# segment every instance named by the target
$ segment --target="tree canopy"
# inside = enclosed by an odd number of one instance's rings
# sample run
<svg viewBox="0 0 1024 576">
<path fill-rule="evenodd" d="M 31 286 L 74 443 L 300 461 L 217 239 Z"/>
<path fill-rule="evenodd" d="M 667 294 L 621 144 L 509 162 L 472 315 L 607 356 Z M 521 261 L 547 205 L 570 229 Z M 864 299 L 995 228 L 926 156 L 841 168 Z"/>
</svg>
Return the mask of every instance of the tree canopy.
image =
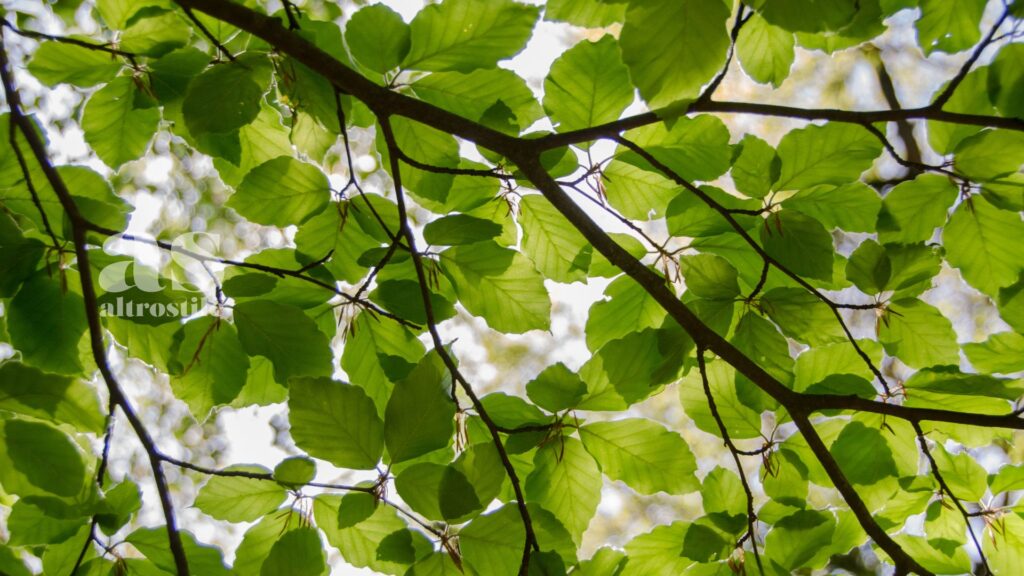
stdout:
<svg viewBox="0 0 1024 576">
<path fill-rule="evenodd" d="M 1015 574 L 1024 563 L 1022 396 L 1024 392 L 1024 43 L 1024 3 L 1005 0 L 549 0 L 545 6 L 508 0 L 440 0 L 407 17 L 383 4 L 245 0 L 64 0 L 9 8 L 0 27 L 4 111 L 0 120 L 0 542 L 0 574 L 322 575 L 337 561 L 387 574 L 579 575 L 860 573 L 894 567 L 897 574 Z M 213 423 L 250 406 L 281 406 L 275 425 L 289 454 L 274 467 L 218 459 Z M 638 500 L 671 497 L 672 516 L 621 542 L 593 542 L 608 486 L 626 487 Z M 571 355 L 529 348 L 500 367 L 471 358 L 460 338 L 468 325 L 481 337 L 580 344 Z M 540 37 L 542 21 L 573 33 L 540 82 L 529 82 L 507 62 Z M 603 291 L 577 324 L 565 327 L 565 303 L 588 289 Z M 211 521 L 240 525 L 241 542 L 230 548 L 208 534 Z M 839 99 L 845 81 L 881 97 Z M 499 371 L 499 385 L 480 385 L 488 371 Z"/>
</svg>

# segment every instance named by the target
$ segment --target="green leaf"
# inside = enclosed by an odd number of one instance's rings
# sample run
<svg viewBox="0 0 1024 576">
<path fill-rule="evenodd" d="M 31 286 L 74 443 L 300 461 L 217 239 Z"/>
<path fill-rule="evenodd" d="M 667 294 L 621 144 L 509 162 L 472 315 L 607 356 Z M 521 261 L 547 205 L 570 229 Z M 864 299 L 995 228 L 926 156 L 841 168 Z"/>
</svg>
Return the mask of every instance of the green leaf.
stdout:
<svg viewBox="0 0 1024 576">
<path fill-rule="evenodd" d="M 780 162 L 774 148 L 763 140 L 752 134 L 746 134 L 735 148 L 735 157 L 731 171 L 731 175 L 737 190 L 751 198 L 764 198 L 771 190 L 773 184 L 778 177 L 780 168 Z"/>
<path fill-rule="evenodd" d="M 317 327 L 314 321 L 297 307 L 268 300 L 253 300 L 237 304 L 234 308 L 234 318 L 240 341 L 247 354 L 265 356 L 273 363 L 275 379 L 279 382 L 288 382 L 293 376 L 325 376 L 331 374 L 332 354 L 327 338 Z"/>
<path fill-rule="evenodd" d="M 549 420 L 540 409 L 517 396 L 513 396 L 500 392 L 495 392 L 481 398 L 481 402 L 487 412 L 497 425 L 506 428 L 515 428 L 520 426 L 536 424 L 547 424 Z"/>
<path fill-rule="evenodd" d="M 846 277 L 863 292 L 870 295 L 875 295 L 885 290 L 892 275 L 892 264 L 884 248 L 872 239 L 867 239 L 851 254 L 846 266 Z"/>
<path fill-rule="evenodd" d="M 901 245 L 891 244 L 885 246 L 886 254 L 891 262 L 892 277 L 887 288 L 899 291 L 898 296 L 911 296 L 919 294 L 930 287 L 932 278 L 939 273 L 941 262 L 939 251 L 936 247 L 921 245 Z"/>
<path fill-rule="evenodd" d="M 312 456 L 328 461 L 342 468 L 361 469 L 373 469 L 380 460 L 384 445 L 384 424 L 378 416 L 371 400 L 360 388 L 324 378 L 300 378 L 290 381 L 288 403 L 292 437 L 297 445 Z"/>
<path fill-rule="evenodd" d="M 47 514 L 47 510 L 42 506 L 53 501 L 23 498 L 11 505 L 10 515 L 7 521 L 7 525 L 12 534 L 8 542 L 11 545 L 39 545 L 60 543 L 76 533 L 87 520 L 86 518 L 56 518 Z M 39 506 L 32 503 L 39 502 Z"/>
<path fill-rule="evenodd" d="M 228 133 L 238 129 L 254 121 L 260 112 L 260 102 L 264 89 L 257 81 L 251 67 L 241 62 L 234 62 L 210 67 L 190 82 L 182 104 L 182 110 L 189 132 L 197 138 L 209 133 Z"/>
<path fill-rule="evenodd" d="M 194 504 L 201 511 L 217 519 L 232 522 L 252 522 L 278 509 L 285 501 L 288 495 L 283 487 L 273 482 L 237 476 L 212 476 L 199 491 Z M 271 471 L 263 466 L 249 465 L 240 465 L 226 468 L 227 472 L 235 471 L 267 474 Z"/>
<path fill-rule="evenodd" d="M 764 554 L 766 561 L 776 565 L 782 570 L 789 571 L 806 566 L 819 550 L 828 546 L 831 541 L 836 525 L 835 518 L 829 513 L 810 510 L 801 510 L 776 522 L 773 528 L 766 537 Z"/>
<path fill-rule="evenodd" d="M 453 467 L 427 462 L 413 465 L 399 473 L 394 484 L 399 493 L 412 509 L 429 519 L 436 520 L 452 520 L 457 521 L 472 513 L 483 509 L 484 505 L 480 502 L 472 485 L 464 475 Z"/>
<path fill-rule="evenodd" d="M 682 367 L 683 359 L 693 346 L 692 341 L 677 325 L 673 328 L 657 330 L 651 329 L 631 333 L 624 337 L 610 342 L 602 347 L 595 359 L 600 359 L 600 381 L 593 381 L 585 375 L 580 374 L 588 384 L 589 396 L 593 396 L 606 392 L 611 394 L 627 405 L 644 399 L 658 391 L 659 386 L 673 381 Z M 586 405 L 589 398 L 580 406 L 592 410 L 593 406 Z"/>
<path fill-rule="evenodd" d="M 233 325 L 212 317 L 203 317 L 187 323 L 181 328 L 181 341 L 176 353 L 175 363 L 181 368 L 172 374 L 171 385 L 176 397 L 186 402 L 196 420 L 204 421 L 214 407 L 228 404 L 237 397 L 245 385 L 250 364 Z"/>
<path fill-rule="evenodd" d="M 653 328 L 660 325 L 665 317 L 665 312 L 645 290 L 631 278 L 625 277 L 613 280 L 604 291 L 604 295 L 611 299 L 597 301 L 591 306 L 590 315 L 587 320 L 587 346 L 595 353 L 608 342 L 645 328 Z"/>
<path fill-rule="evenodd" d="M 522 250 L 534 263 L 538 271 L 546 277 L 557 282 L 584 281 L 589 267 L 592 248 L 580 232 L 573 227 L 566 218 L 541 195 L 527 195 L 520 200 L 519 222 L 523 230 Z"/>
<path fill-rule="evenodd" d="M 727 557 L 731 544 L 720 532 L 701 522 L 710 522 L 702 518 L 689 526 L 683 541 L 683 548 L 681 555 L 686 558 L 700 562 L 707 562 Z"/>
<path fill-rule="evenodd" d="M 779 191 L 798 190 L 821 184 L 841 185 L 857 180 L 861 173 L 868 169 L 881 151 L 881 144 L 866 130 L 858 126 L 844 123 L 829 123 L 821 126 L 814 125 L 791 131 L 784 136 L 778 145 L 778 155 L 781 161 L 781 172 L 774 188 Z"/>
<path fill-rule="evenodd" d="M 722 67 L 730 43 L 725 24 L 731 12 L 721 0 L 651 0 L 644 2 L 630 3 L 620 38 L 623 59 L 642 97 L 653 109 L 676 101 L 694 99 L 704 84 L 711 80 Z M 679 66 L 684 61 L 686 66 Z"/>
<path fill-rule="evenodd" d="M 954 112 L 995 115 L 997 112 L 991 101 L 988 89 L 989 67 L 982 67 L 974 70 L 965 77 L 942 109 Z M 952 154 L 962 140 L 979 132 L 983 129 L 977 126 L 935 121 L 928 121 L 928 142 L 938 154 Z M 945 84 L 935 92 L 935 98 L 947 88 Z"/>
<path fill-rule="evenodd" d="M 470 244 L 491 239 L 499 235 L 502 230 L 500 225 L 492 221 L 464 214 L 455 214 L 433 220 L 425 226 L 423 233 L 424 237 L 428 244 L 447 246 Z"/>
<path fill-rule="evenodd" d="M 874 378 L 864 361 L 847 341 L 807 349 L 797 357 L 795 388 L 800 393 L 830 376 L 843 374 L 857 376 L 869 381 Z M 882 346 L 874 340 L 857 340 L 860 347 L 875 366 L 882 362 Z"/>
<path fill-rule="evenodd" d="M 939 547 L 939 542 L 927 539 L 921 536 L 914 536 L 906 534 L 899 534 L 894 539 L 901 548 L 913 557 L 926 569 L 938 574 L 962 574 L 971 571 L 971 561 L 965 548 L 961 546 L 951 550 L 948 554 Z"/>
<path fill-rule="evenodd" d="M 882 202 L 875 190 L 860 181 L 836 187 L 825 185 L 803 190 L 785 201 L 785 207 L 799 210 L 821 222 L 828 229 L 838 228 L 850 232 L 874 232 Z"/>
<path fill-rule="evenodd" d="M 690 256 L 684 256 L 679 259 L 679 266 L 688 291 L 701 298 L 716 300 L 732 300 L 741 294 L 737 280 L 738 276 L 736 269 L 723 258 L 713 254 L 697 254 Z"/>
<path fill-rule="evenodd" d="M 1019 490 L 1024 488 L 1024 467 L 1017 465 L 1004 465 L 994 474 L 990 474 L 988 483 L 990 491 L 993 495 L 1012 490 Z"/>
<path fill-rule="evenodd" d="M 1019 132 L 1007 130 L 986 130 L 965 138 L 955 147 L 954 166 L 960 173 L 975 181 L 988 181 L 1017 173 L 1024 162 L 1024 136 Z"/>
<path fill-rule="evenodd" d="M 330 197 L 330 187 L 326 176 L 314 165 L 301 162 L 290 157 L 283 156 L 268 161 L 258 166 L 247 174 L 227 204 L 249 220 L 262 224 L 281 226 L 292 224 L 301 224 L 324 209 L 328 205 Z"/>
<path fill-rule="evenodd" d="M 701 494 L 704 511 L 707 516 L 715 525 L 731 534 L 738 534 L 746 529 L 746 508 L 744 502 L 746 497 L 739 477 L 734 473 L 721 467 L 716 467 L 704 478 L 701 488 Z"/>
<path fill-rule="evenodd" d="M 359 314 L 351 324 L 351 333 L 346 343 L 340 363 L 353 384 L 362 388 L 377 406 L 379 415 L 383 417 L 385 407 L 391 396 L 393 383 L 405 377 L 418 363 L 425 351 L 423 344 L 405 327 L 393 322 L 376 318 L 368 314 Z"/>
<path fill-rule="evenodd" d="M 990 538 L 985 538 L 982 543 L 983 551 L 994 573 L 1001 574 L 1012 574 L 1024 559 L 1024 554 L 1020 551 L 1024 550 L 1024 540 L 1021 536 L 1024 531 L 1024 519 L 1018 514 L 1008 514 L 1003 521 L 1004 531 Z"/>
<path fill-rule="evenodd" d="M 580 379 L 579 375 L 569 370 L 563 363 L 559 362 L 548 367 L 544 370 L 533 380 L 528 383 L 526 387 L 527 394 L 531 400 L 539 406 L 551 412 L 557 412 L 575 407 L 583 397 L 587 390 L 586 384 Z"/>
<path fill-rule="evenodd" d="M 293 456 L 290 458 L 286 458 L 273 467 L 273 479 L 283 486 L 291 488 L 297 488 L 309 483 L 316 477 L 316 463 L 311 459 L 304 456 Z"/>
<path fill-rule="evenodd" d="M 955 454 L 951 454 L 939 443 L 931 448 L 932 455 L 942 475 L 950 489 L 957 498 L 968 502 L 980 500 L 985 494 L 987 487 L 987 475 L 984 468 L 966 451 Z"/>
<path fill-rule="evenodd" d="M 545 81 L 544 104 L 554 122 L 562 132 L 594 126 L 616 120 L 633 101 L 633 89 L 629 79 L 629 72 L 622 61 L 616 40 L 610 36 L 604 36 L 597 42 L 583 41 L 567 51 L 553 64 Z"/>
<path fill-rule="evenodd" d="M 479 68 L 492 68 L 500 60 L 511 57 L 521 50 L 530 36 L 539 13 L 537 8 L 516 3 L 510 0 L 445 0 L 440 4 L 428 6 L 419 12 L 411 23 L 411 48 L 402 63 L 403 68 L 419 70 L 441 71 L 452 70 L 467 72 Z"/>
<path fill-rule="evenodd" d="M 534 458 L 534 469 L 526 479 L 525 488 L 528 499 L 553 514 L 563 523 L 577 545 L 595 513 L 601 498 L 601 479 L 598 465 L 579 440 L 567 437 L 553 440 L 538 450 Z"/>
<path fill-rule="evenodd" d="M 622 22 L 625 16 L 626 6 L 618 3 L 606 3 L 602 0 L 550 0 L 545 7 L 544 20 L 564 22 L 579 26 L 591 28 L 605 27 L 617 22 Z"/>
<path fill-rule="evenodd" d="M 132 19 L 131 23 L 120 37 L 120 48 L 127 51 L 148 56 L 158 57 L 187 45 L 191 35 L 191 30 L 181 14 L 174 11 L 149 11 Z"/>
<path fill-rule="evenodd" d="M 948 216 L 948 211 L 957 198 L 958 191 L 955 185 L 947 177 L 931 174 L 923 174 L 908 182 L 901 183 L 889 191 L 884 198 L 877 222 L 879 240 L 884 243 L 913 243 L 932 240 L 935 228 L 944 225 Z"/>
<path fill-rule="evenodd" d="M 802 288 L 775 288 L 765 293 L 761 298 L 762 309 L 779 327 L 785 335 L 813 346 L 844 341 L 846 337 L 841 325 L 829 306 L 818 297 Z"/>
<path fill-rule="evenodd" d="M 755 13 L 741 30 L 737 42 L 737 53 L 744 71 L 754 80 L 763 84 L 769 83 L 777 89 L 786 78 L 794 61 L 794 40 L 792 32 L 772 25 Z"/>
<path fill-rule="evenodd" d="M 1024 334 L 1024 274 L 1020 279 L 1012 285 L 999 291 L 998 306 L 1000 317 L 1018 332 Z"/>
<path fill-rule="evenodd" d="M 157 528 L 140 528 L 131 533 L 125 540 L 130 543 L 150 560 L 157 567 L 165 572 L 172 574 L 176 572 L 175 561 L 169 548 L 165 528 L 162 526 Z M 198 574 L 214 576 L 228 575 L 229 571 L 224 565 L 220 550 L 211 546 L 198 543 L 193 535 L 186 531 L 180 531 L 181 538 L 191 572 Z"/>
<path fill-rule="evenodd" d="M 437 449 L 446 447 L 452 439 L 454 432 L 455 405 L 451 398 L 452 377 L 438 355 L 434 353 L 426 355 L 406 378 L 396 384 L 386 408 L 384 438 L 392 464 L 412 459 Z"/>
<path fill-rule="evenodd" d="M 1018 96 L 1023 86 L 1024 78 L 1021 64 L 1024 59 L 1024 46 L 1018 43 L 1009 43 L 1002 46 L 992 62 L 988 79 L 988 90 L 992 101 L 1004 116 L 1024 118 L 1024 109 Z"/>
<path fill-rule="evenodd" d="M 106 164 L 116 169 L 126 162 L 137 159 L 145 153 L 160 121 L 160 112 L 155 108 L 135 108 L 136 86 L 130 77 L 118 77 L 92 95 L 86 104 L 82 120 L 82 127 L 86 141 L 91 145 L 93 150 Z"/>
<path fill-rule="evenodd" d="M 683 522 L 676 522 L 670 525 L 662 525 L 631 540 L 625 547 L 627 560 L 619 576 L 670 576 L 684 573 L 694 561 L 681 555 L 681 545 L 685 538 L 689 525 Z"/>
<path fill-rule="evenodd" d="M 498 576 L 513 576 L 518 573 L 525 539 L 525 530 L 518 510 L 515 504 L 507 504 L 498 510 L 475 519 L 459 532 L 459 541 L 464 563 L 476 573 Z"/>
<path fill-rule="evenodd" d="M 550 325 L 550 300 L 542 279 L 522 254 L 503 248 L 492 242 L 483 242 L 470 245 L 454 247 L 442 253 L 441 261 L 442 269 L 451 280 L 462 304 L 473 315 L 482 317 L 492 329 L 508 333 L 521 333 L 534 329 L 547 329 Z"/>
<path fill-rule="evenodd" d="M 819 32 L 825 30 L 838 30 L 847 25 L 857 12 L 857 2 L 853 0 L 765 0 L 759 3 L 758 8 L 760 15 L 772 24 L 791 31 L 812 32 Z"/>
<path fill-rule="evenodd" d="M 845 426 L 830 447 L 830 451 L 836 459 L 847 478 L 854 484 L 868 485 L 876 483 L 886 477 L 897 475 L 895 462 L 891 451 L 882 435 L 883 431 L 867 427 L 856 421 Z"/>
<path fill-rule="evenodd" d="M 83 381 L 46 373 L 19 363 L 9 361 L 0 366 L 0 410 L 49 420 L 55 423 L 67 423 L 84 432 L 101 433 L 105 426 L 103 413 L 95 390 Z"/>
<path fill-rule="evenodd" d="M 346 25 L 345 39 L 355 59 L 368 68 L 382 74 L 398 67 L 410 49 L 410 28 L 402 19 L 400 15 L 384 4 L 375 4 L 363 7 L 354 13 Z"/>
<path fill-rule="evenodd" d="M 689 447 L 680 435 L 646 419 L 626 419 L 612 422 L 602 422 L 586 425 L 580 428 L 580 437 L 585 447 L 598 461 L 604 474 L 614 480 L 621 480 L 642 494 L 653 494 L 660 491 L 672 494 L 683 494 L 697 490 L 699 485 L 694 473 L 697 467 L 695 459 Z"/>
<path fill-rule="evenodd" d="M 605 546 L 597 550 L 590 559 L 581 562 L 577 568 L 579 576 L 606 576 L 618 573 L 625 566 L 626 558 L 625 552 Z"/>
<path fill-rule="evenodd" d="M 662 122 L 628 132 L 626 137 L 641 146 L 657 160 L 685 180 L 711 181 L 727 171 L 731 162 L 732 150 L 729 144 L 729 131 L 721 119 L 711 115 L 701 115 L 693 117 L 684 117 L 673 121 L 670 128 Z M 620 159 L 645 169 L 659 172 L 632 150 L 619 155 Z"/>
<path fill-rule="evenodd" d="M 1024 211 L 1024 174 L 1018 173 L 1003 179 L 983 184 L 982 189 L 982 194 L 990 203 L 999 208 L 1012 211 Z"/>
<path fill-rule="evenodd" d="M 124 30 L 128 25 L 128 23 L 141 9 L 153 6 L 159 6 L 166 3 L 162 0 L 99 0 L 95 3 L 96 8 L 100 15 L 110 28 L 118 30 Z"/>
<path fill-rule="evenodd" d="M 511 112 L 519 129 L 525 129 L 543 115 L 543 110 L 532 92 L 523 79 L 512 71 L 499 68 L 495 69 L 479 69 L 468 73 L 452 72 L 440 72 L 431 74 L 415 82 L 412 87 L 421 99 L 470 119 L 487 123 L 489 115 L 501 108 Z M 478 185 L 493 185 L 493 183 L 476 177 L 469 177 Z"/>
<path fill-rule="evenodd" d="M 769 216 L 760 230 L 760 236 L 765 252 L 791 271 L 801 276 L 828 281 L 832 280 L 834 252 L 832 237 L 822 224 L 813 218 L 795 210 L 782 210 Z"/>
<path fill-rule="evenodd" d="M 325 534 L 329 543 L 340 550 L 346 562 L 357 567 L 367 567 L 379 572 L 402 575 L 415 560 L 433 552 L 432 544 L 418 532 L 410 532 L 394 508 L 379 505 L 370 517 L 351 527 L 338 526 L 338 504 L 342 497 L 335 495 L 321 495 L 314 502 L 314 516 L 317 525 Z M 400 545 L 391 550 L 387 548 L 388 541 Z M 405 539 L 404 545 L 397 539 Z"/>
<path fill-rule="evenodd" d="M 949 264 L 959 269 L 967 282 L 984 293 L 995 297 L 1000 288 L 1008 286 L 1016 280 L 1019 273 L 1024 270 L 1024 254 L 1015 240 L 1024 237 L 1024 223 L 1021 219 L 1020 214 L 997 209 L 983 198 L 973 197 L 958 207 L 944 229 L 942 238 Z"/>
<path fill-rule="evenodd" d="M 980 25 L 986 2 L 982 0 L 965 0 L 957 2 L 945 2 L 941 0 L 921 0 L 921 15 L 915 24 L 919 44 L 926 56 L 935 51 L 954 53 L 967 49 L 977 43 L 981 36 Z"/>
<path fill-rule="evenodd" d="M 261 520 L 246 531 L 242 540 L 235 552 L 235 558 L 233 568 L 235 574 L 257 574 L 274 545 L 287 531 L 298 528 L 291 514 L 272 514 L 264 516 Z"/>
<path fill-rule="evenodd" d="M 736 371 L 724 361 L 712 361 L 707 363 L 707 372 L 710 389 L 714 397 L 719 414 L 732 439 L 756 438 L 760 436 L 761 422 L 760 414 L 747 406 L 739 400 L 735 383 Z M 681 402 L 686 413 L 700 430 L 721 437 L 721 432 L 710 411 L 700 375 L 697 370 L 692 370 L 682 380 L 678 389 Z"/>
<path fill-rule="evenodd" d="M 792 380 L 793 363 L 786 340 L 774 325 L 753 312 L 748 312 L 740 318 L 731 341 L 743 353 L 754 360 L 777 379 L 785 383 Z M 757 407 L 760 402 L 751 402 L 740 389 L 740 400 L 753 407 Z M 771 296 L 781 299 L 792 294 L 789 293 L 776 293 Z M 737 384 L 747 381 L 745 377 L 739 376 Z"/>
<path fill-rule="evenodd" d="M 28 66 L 28 71 L 43 84 L 52 87 L 62 83 L 67 83 L 83 88 L 87 88 L 111 80 L 121 68 L 122 64 L 118 58 L 105 53 L 69 44 L 56 42 L 44 42 L 36 49 Z"/>
<path fill-rule="evenodd" d="M 446 552 L 435 552 L 417 561 L 405 574 L 405 576 L 458 576 L 463 573 L 456 565 L 451 556 Z"/>
<path fill-rule="evenodd" d="M 75 374 L 81 372 L 83 367 L 79 354 L 79 341 L 87 329 L 83 299 L 76 292 L 66 292 L 58 280 L 50 277 L 44 272 L 40 272 L 25 282 L 10 303 L 7 313 L 7 329 L 10 335 L 10 344 L 20 351 L 24 363 L 44 371 L 62 374 Z"/>
<path fill-rule="evenodd" d="M 481 505 L 486 506 L 499 496 L 505 481 L 506 475 L 501 458 L 492 441 L 488 438 L 465 449 L 451 466 L 469 481 L 473 488 Z"/>
<path fill-rule="evenodd" d="M 427 318 L 423 301 L 421 287 L 417 280 L 381 280 L 374 291 L 370 295 L 371 299 L 379 303 L 385 308 L 400 317 L 419 324 L 427 323 Z M 456 312 L 452 301 L 432 290 L 430 296 L 434 322 L 439 322 L 455 316 Z"/>
<path fill-rule="evenodd" d="M 975 368 L 984 372 L 1008 374 L 1024 370 L 1024 336 L 1014 332 L 1004 332 L 990 335 L 987 340 L 981 343 L 970 343 L 963 346 L 965 354 Z"/>
<path fill-rule="evenodd" d="M 285 573 L 296 576 L 320 576 L 327 568 L 327 562 L 318 532 L 315 528 L 307 527 L 301 527 L 284 533 L 273 545 L 262 565 L 260 575 L 265 576 L 273 576 Z"/>
<path fill-rule="evenodd" d="M 602 182 L 605 187 L 605 195 L 610 205 L 628 218 L 638 220 L 647 220 L 664 216 L 670 201 L 679 194 L 679 189 L 674 183 L 658 173 L 652 172 L 620 160 L 612 160 L 602 172 Z"/>
<path fill-rule="evenodd" d="M 0 218 L 0 297 L 9 298 L 15 294 L 23 281 L 32 276 L 44 252 L 45 245 L 38 240 L 24 237 L 19 229 L 9 217 L 4 216 Z"/>
<path fill-rule="evenodd" d="M 86 470 L 80 451 L 68 436 L 54 427 L 41 423 L 10 418 L 3 423 L 7 455 L 16 470 L 22 473 L 33 485 L 53 494 L 70 497 L 78 495 L 85 485 L 86 479 Z"/>
<path fill-rule="evenodd" d="M 897 357 L 911 367 L 917 368 L 958 363 L 959 347 L 950 321 L 935 308 L 917 299 L 906 299 L 890 303 L 880 328 L 878 336 L 887 353 Z"/>
</svg>

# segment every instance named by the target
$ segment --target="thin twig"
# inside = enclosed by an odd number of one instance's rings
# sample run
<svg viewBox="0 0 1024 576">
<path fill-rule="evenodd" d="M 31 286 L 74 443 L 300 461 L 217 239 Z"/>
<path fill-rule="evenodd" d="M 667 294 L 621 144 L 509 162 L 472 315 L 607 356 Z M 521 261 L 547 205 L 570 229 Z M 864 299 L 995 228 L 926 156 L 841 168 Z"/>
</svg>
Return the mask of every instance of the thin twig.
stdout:
<svg viewBox="0 0 1024 576">
<path fill-rule="evenodd" d="M 230 62 L 235 62 L 236 58 L 212 33 L 195 15 L 189 7 L 182 7 L 186 15 L 215 48 L 219 54 L 223 54 Z"/>
<path fill-rule="evenodd" d="M 740 452 L 731 439 L 729 432 L 718 411 L 711 389 L 706 369 L 705 356 L 705 350 L 701 346 L 697 350 L 697 361 L 705 394 L 711 414 L 718 426 L 724 442 L 733 457 L 746 497 L 748 533 L 758 569 L 763 576 L 764 572 L 756 540 L 756 533 L 755 524 L 757 517 L 753 507 L 754 503 L 754 497 L 748 483 L 740 457 Z"/>
<path fill-rule="evenodd" d="M 22 172 L 25 183 L 34 204 L 39 214 L 44 227 L 45 231 L 51 240 L 53 248 L 59 252 L 63 252 L 62 243 L 58 241 L 57 237 L 52 228 L 47 214 L 42 205 L 39 195 L 33 182 L 29 168 L 18 143 L 16 135 L 17 126 L 12 122 L 9 127 L 9 138 L 12 149 Z"/>
<path fill-rule="evenodd" d="M 107 468 L 114 427 L 114 413 L 116 409 L 116 405 L 110 401 L 108 408 L 105 425 L 105 430 L 103 446 L 95 477 L 95 481 L 98 487 L 102 490 L 104 483 L 104 478 Z M 98 515 L 94 514 L 91 519 L 90 524 L 89 531 L 69 576 L 74 576 L 80 568 L 91 545 L 94 541 L 98 541 L 96 534 L 96 530 L 98 523 Z"/>
<path fill-rule="evenodd" d="M 993 572 L 989 566 L 981 545 L 970 523 L 970 515 L 963 505 L 950 488 L 943 476 L 927 444 L 923 430 L 918 422 L 912 422 L 919 444 L 929 463 L 932 473 L 940 487 L 940 490 L 946 494 L 951 500 L 964 519 L 968 533 L 978 553 L 980 559 L 985 568 L 985 574 L 992 574 Z"/>
<path fill-rule="evenodd" d="M 974 65 L 988 46 L 992 43 L 996 33 L 1003 23 L 1010 15 L 1008 6 L 1002 13 L 983 40 L 977 45 L 972 53 L 946 87 L 943 91 L 933 102 L 931 106 L 935 111 L 940 111 L 953 95 L 955 91 L 966 77 Z"/>
<path fill-rule="evenodd" d="M 730 45 L 726 57 L 725 63 L 720 71 L 713 79 L 698 98 L 698 101 L 710 101 L 714 93 L 725 77 L 734 56 L 739 33 L 744 25 L 753 15 L 754 11 L 744 14 L 745 6 L 741 2 L 738 6 L 737 14 L 730 32 Z"/>
<path fill-rule="evenodd" d="M 24 30 L 16 27 L 6 19 L 1 19 L 0 25 L 9 29 L 13 32 L 21 36 L 38 40 L 52 41 L 56 42 L 81 47 L 90 50 L 102 52 L 117 56 L 124 57 L 134 64 L 134 60 L 137 56 L 137 54 L 119 49 L 103 44 L 96 44 L 70 37 L 54 35 L 28 30 Z"/>
<path fill-rule="evenodd" d="M 429 332 L 435 349 L 452 376 L 454 382 L 458 382 L 463 390 L 470 399 L 474 408 L 491 433 L 492 439 L 514 491 L 518 508 L 524 525 L 525 535 L 524 549 L 519 572 L 519 576 L 528 576 L 531 551 L 539 551 L 539 547 L 518 475 L 507 453 L 496 425 L 472 388 L 461 373 L 445 347 L 436 325 L 428 282 L 420 254 L 416 248 L 415 238 L 409 225 L 401 181 L 399 158 L 396 152 L 396 143 L 389 116 L 377 117 L 389 152 L 392 175 L 394 181 L 400 222 L 400 231 L 408 244 L 420 287 Z"/>
</svg>

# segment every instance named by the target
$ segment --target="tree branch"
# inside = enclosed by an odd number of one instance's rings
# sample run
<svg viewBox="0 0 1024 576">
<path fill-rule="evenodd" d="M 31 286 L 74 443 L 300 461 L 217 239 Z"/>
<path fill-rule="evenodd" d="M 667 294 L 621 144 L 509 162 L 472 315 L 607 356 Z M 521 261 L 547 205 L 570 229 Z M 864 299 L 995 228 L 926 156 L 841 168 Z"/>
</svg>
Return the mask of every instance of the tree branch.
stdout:
<svg viewBox="0 0 1024 576">
<path fill-rule="evenodd" d="M 3 34 L 0 26 L 0 71 L 12 122 L 18 125 L 49 182 L 70 220 L 74 245 L 78 266 L 92 354 L 107 386 L 112 402 L 121 408 L 147 453 L 165 519 L 170 550 L 179 576 L 189 576 L 189 567 L 177 526 L 169 489 L 161 464 L 155 443 L 120 387 L 107 361 L 103 339 L 103 331 L 99 316 L 97 297 L 93 284 L 86 238 L 88 226 L 61 177 L 50 162 L 44 144 L 36 133 L 34 125 L 22 112 L 19 97 L 9 70 L 6 49 L 2 44 Z"/>
</svg>

